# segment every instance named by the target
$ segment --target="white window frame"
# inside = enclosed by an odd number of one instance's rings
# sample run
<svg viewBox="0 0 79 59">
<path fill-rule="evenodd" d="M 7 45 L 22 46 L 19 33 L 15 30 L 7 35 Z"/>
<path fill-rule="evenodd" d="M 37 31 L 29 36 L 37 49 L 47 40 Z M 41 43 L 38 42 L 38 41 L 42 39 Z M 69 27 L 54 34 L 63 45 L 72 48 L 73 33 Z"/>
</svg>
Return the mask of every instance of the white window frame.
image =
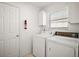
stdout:
<svg viewBox="0 0 79 59">
<path fill-rule="evenodd" d="M 61 8 L 55 11 L 53 11 L 50 13 L 49 14 L 49 27 L 54 28 L 68 28 L 69 24 L 68 20 L 69 22 L 68 18 L 69 19 L 68 15 L 69 17 L 68 11 L 68 7 L 64 7 L 66 8 Z"/>
<path fill-rule="evenodd" d="M 52 28 L 68 28 L 69 24 L 68 19 L 59 19 L 61 20 L 56 20 L 52 21 L 54 20 L 49 20 L 49 27 Z"/>
</svg>

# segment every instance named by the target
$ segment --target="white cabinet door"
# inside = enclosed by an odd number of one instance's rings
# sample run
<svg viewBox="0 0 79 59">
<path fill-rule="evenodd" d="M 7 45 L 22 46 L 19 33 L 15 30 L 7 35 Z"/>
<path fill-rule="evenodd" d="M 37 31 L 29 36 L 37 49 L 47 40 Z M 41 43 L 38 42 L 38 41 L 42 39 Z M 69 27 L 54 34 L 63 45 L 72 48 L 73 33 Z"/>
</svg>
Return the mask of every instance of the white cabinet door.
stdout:
<svg viewBox="0 0 79 59">
<path fill-rule="evenodd" d="M 46 25 L 46 12 L 42 10 L 42 11 L 39 12 L 39 25 Z"/>
<path fill-rule="evenodd" d="M 71 4 L 69 7 L 69 18 L 70 16 L 69 21 L 71 23 L 79 23 L 79 4 L 75 3 L 77 4 Z"/>
<path fill-rule="evenodd" d="M 43 25 L 43 13 L 41 12 L 39 12 L 39 25 Z"/>
<path fill-rule="evenodd" d="M 50 40 L 48 40 L 46 44 L 47 45 L 46 48 L 46 56 L 49 57 L 74 57 L 74 48 L 72 48 L 63 44 L 56 42 L 54 42 Z"/>
<path fill-rule="evenodd" d="M 33 55 L 39 57 L 44 57 L 45 55 L 45 39 L 41 37 L 37 36 L 35 36 L 33 40 Z"/>
</svg>

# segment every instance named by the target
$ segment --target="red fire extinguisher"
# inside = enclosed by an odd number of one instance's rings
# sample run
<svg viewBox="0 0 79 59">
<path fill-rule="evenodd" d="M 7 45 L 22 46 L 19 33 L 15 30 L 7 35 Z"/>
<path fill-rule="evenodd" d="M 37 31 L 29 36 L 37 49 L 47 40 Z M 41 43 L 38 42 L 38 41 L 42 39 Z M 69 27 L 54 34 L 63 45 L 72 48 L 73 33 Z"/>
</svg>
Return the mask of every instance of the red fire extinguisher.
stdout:
<svg viewBox="0 0 79 59">
<path fill-rule="evenodd" d="M 24 27 L 25 25 L 24 29 L 27 29 L 27 20 L 24 21 Z"/>
</svg>

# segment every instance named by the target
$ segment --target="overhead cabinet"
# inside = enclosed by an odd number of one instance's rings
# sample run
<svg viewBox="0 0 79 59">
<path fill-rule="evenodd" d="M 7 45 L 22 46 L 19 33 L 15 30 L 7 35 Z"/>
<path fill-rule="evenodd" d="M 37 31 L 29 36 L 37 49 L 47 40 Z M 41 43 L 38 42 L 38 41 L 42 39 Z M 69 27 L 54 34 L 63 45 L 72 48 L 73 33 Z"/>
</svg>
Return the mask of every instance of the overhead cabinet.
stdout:
<svg viewBox="0 0 79 59">
<path fill-rule="evenodd" d="M 77 3 L 73 4 L 70 4 L 68 8 L 69 20 L 70 23 L 79 23 L 79 4 Z"/>
<path fill-rule="evenodd" d="M 46 11 L 45 10 L 41 10 L 39 13 L 39 25 L 46 25 Z"/>
</svg>

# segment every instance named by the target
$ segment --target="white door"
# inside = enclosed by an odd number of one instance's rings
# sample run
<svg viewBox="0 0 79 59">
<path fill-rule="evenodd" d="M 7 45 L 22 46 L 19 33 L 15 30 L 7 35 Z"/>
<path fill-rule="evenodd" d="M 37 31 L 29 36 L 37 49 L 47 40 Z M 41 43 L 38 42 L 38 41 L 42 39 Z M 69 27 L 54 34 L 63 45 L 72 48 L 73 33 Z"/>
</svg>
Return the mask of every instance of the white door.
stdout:
<svg viewBox="0 0 79 59">
<path fill-rule="evenodd" d="M 37 57 L 44 57 L 45 55 L 45 39 L 41 37 L 37 36 L 35 36 L 33 40 L 33 55 Z"/>
<path fill-rule="evenodd" d="M 2 41 L 0 41 L 0 57 L 4 57 L 4 42 Z"/>
<path fill-rule="evenodd" d="M 4 22 L 3 18 L 4 14 L 3 11 L 4 13 L 4 6 L 0 4 L 0 57 L 3 57 L 4 55 L 4 44 L 5 46 L 4 41 L 4 37 L 5 39 L 4 34 L 4 25 L 3 20 Z"/>
<path fill-rule="evenodd" d="M 19 12 L 19 9 L 13 6 L 10 5 L 0 4 L 0 12 L 2 12 L 0 13 L 1 16 L 0 16 L 0 20 L 1 22 L 0 22 L 0 36 L 1 36 L 0 39 L 1 40 L 0 43 L 1 45 L 0 45 L 1 48 L 3 48 L 1 50 L 3 49 L 3 52 L 2 53 L 0 53 L 1 56 L 6 56 L 7 57 L 19 56 L 19 36 L 18 35 L 19 35 L 19 15 L 18 12 Z M 3 10 L 1 10 L 1 7 Z M 1 42 L 1 41 L 3 41 Z M 2 14 L 1 14 L 2 13 Z"/>
<path fill-rule="evenodd" d="M 48 40 L 46 46 L 47 44 L 46 51 L 47 51 L 46 54 L 47 57 L 74 57 L 74 48 L 68 46 L 57 42 L 54 42 L 50 40 Z"/>
</svg>

